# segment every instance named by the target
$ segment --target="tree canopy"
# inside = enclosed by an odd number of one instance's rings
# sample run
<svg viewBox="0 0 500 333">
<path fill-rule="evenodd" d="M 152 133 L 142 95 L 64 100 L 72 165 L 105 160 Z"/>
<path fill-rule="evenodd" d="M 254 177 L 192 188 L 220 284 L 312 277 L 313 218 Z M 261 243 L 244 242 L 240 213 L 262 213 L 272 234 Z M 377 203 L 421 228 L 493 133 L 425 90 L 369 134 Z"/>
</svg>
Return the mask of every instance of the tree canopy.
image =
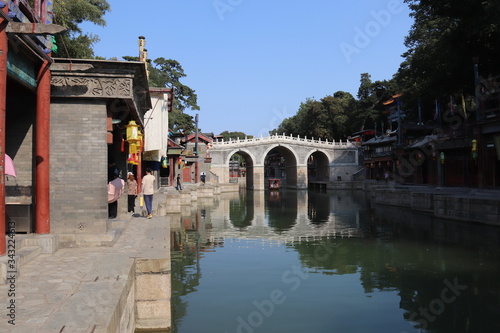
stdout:
<svg viewBox="0 0 500 333">
<path fill-rule="evenodd" d="M 270 132 L 273 134 L 283 134 L 296 135 L 333 140 L 343 140 L 355 132 L 363 130 L 366 126 L 375 127 L 378 121 L 386 121 L 384 101 L 389 100 L 398 90 L 394 81 L 380 81 L 372 82 L 369 73 L 361 73 L 360 86 L 356 100 L 350 93 L 342 91 L 338 91 L 331 95 L 326 96 L 318 101 L 313 99 L 308 99 L 300 105 L 299 109 L 295 115 L 289 118 L 284 119 L 280 125 L 274 130 Z"/>
<path fill-rule="evenodd" d="M 91 22 L 100 26 L 105 26 L 106 22 L 104 19 L 104 15 L 112 10 L 107 0 L 58 0 L 54 2 L 53 8 L 55 23 L 66 27 L 68 30 L 56 36 L 57 51 L 53 51 L 55 56 L 73 58 L 89 59 L 94 57 L 94 52 L 92 46 L 99 41 L 98 35 L 87 34 L 82 31 L 79 25 L 84 22 Z"/>
<path fill-rule="evenodd" d="M 417 110 L 422 106 L 424 119 L 429 119 L 439 105 L 452 105 L 455 99 L 458 108 L 468 109 L 473 107 L 476 90 L 498 82 L 500 75 L 500 15 L 500 2 L 496 0 L 404 0 L 408 5 L 414 22 L 405 40 L 406 51 L 398 71 L 391 80 L 372 82 L 369 74 L 362 73 L 356 101 L 352 96 L 339 105 L 337 93 L 317 101 L 309 99 L 301 104 L 296 115 L 283 121 L 274 132 L 279 133 L 285 132 L 293 134 L 330 138 L 345 137 L 351 133 L 375 126 L 380 122 L 390 125 L 387 119 L 388 109 L 383 103 L 396 94 L 403 93 L 401 100 L 407 116 L 406 121 L 417 120 Z M 481 86 L 475 87 L 474 70 L 476 62 Z"/>
<path fill-rule="evenodd" d="M 182 130 L 186 133 L 190 133 L 195 130 L 195 126 L 193 116 L 188 115 L 183 111 L 188 110 L 201 110 L 197 103 L 197 96 L 194 90 L 180 82 L 181 78 L 187 77 L 181 65 L 178 61 L 171 59 L 167 59 L 160 57 L 151 62 L 149 81 L 149 85 L 156 87 L 166 87 L 174 89 L 174 99 L 173 110 L 169 115 L 169 127 L 174 131 Z"/>
<path fill-rule="evenodd" d="M 240 139 L 248 138 L 252 138 L 253 137 L 252 135 L 248 135 L 242 132 L 236 131 L 228 132 L 230 131 L 223 131 L 223 132 L 218 135 L 220 135 L 222 136 L 224 141 L 228 141 L 231 139 L 235 140 L 239 138 Z"/>
<path fill-rule="evenodd" d="M 149 85 L 152 87 L 165 87 L 174 89 L 174 97 L 173 110 L 169 114 L 169 127 L 174 132 L 182 131 L 187 134 L 194 132 L 195 128 L 194 117 L 183 112 L 187 109 L 194 110 L 201 110 L 197 103 L 197 96 L 194 90 L 180 82 L 181 78 L 187 77 L 181 65 L 178 61 L 171 59 L 166 59 L 161 57 L 154 60 L 147 59 L 149 66 Z M 130 61 L 139 61 L 139 57 L 129 56 L 123 56 L 123 59 Z"/>
<path fill-rule="evenodd" d="M 407 98 L 435 99 L 441 97 L 448 98 L 453 94 L 474 95 L 474 84 L 473 59 L 479 60 L 479 69 L 483 76 L 500 74 L 500 49 L 498 42 L 500 38 L 500 2 L 493 0 L 404 0 L 409 6 L 414 23 L 405 40 L 408 51 L 403 54 L 404 59 L 395 77 L 400 85 L 404 88 Z"/>
</svg>

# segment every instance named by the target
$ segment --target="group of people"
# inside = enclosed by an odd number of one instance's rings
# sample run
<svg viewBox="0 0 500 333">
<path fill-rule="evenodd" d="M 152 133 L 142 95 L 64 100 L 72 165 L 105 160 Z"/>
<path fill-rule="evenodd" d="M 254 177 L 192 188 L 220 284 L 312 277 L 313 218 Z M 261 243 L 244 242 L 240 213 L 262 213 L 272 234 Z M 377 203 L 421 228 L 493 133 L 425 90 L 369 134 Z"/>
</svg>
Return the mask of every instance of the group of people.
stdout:
<svg viewBox="0 0 500 333">
<path fill-rule="evenodd" d="M 124 192 L 125 188 L 125 181 L 119 177 L 119 172 L 115 165 L 110 165 L 108 173 L 108 218 L 116 218 L 117 216 L 118 200 Z M 142 179 L 141 188 L 142 186 L 142 193 L 147 212 L 147 218 L 152 219 L 152 206 L 154 190 L 154 184 L 155 178 L 152 174 L 152 170 L 148 167 L 146 170 L 146 174 Z M 128 212 L 128 213 L 133 214 L 135 213 L 135 203 L 138 193 L 138 184 L 133 173 L 128 171 L 127 178 Z"/>
<path fill-rule="evenodd" d="M 112 162 L 108 168 L 108 218 L 117 218 L 118 200 L 125 191 L 125 181 L 119 177 L 119 170 Z M 155 178 L 152 174 L 152 170 L 147 167 L 146 174 L 141 181 L 142 194 L 147 213 L 147 218 L 152 219 L 152 206 L 154 190 L 154 184 Z M 128 171 L 127 178 L 128 212 L 130 214 L 135 214 L 135 201 L 137 198 L 139 191 L 138 184 L 133 173 Z M 182 190 L 180 175 L 178 175 L 176 181 L 176 190 Z M 206 178 L 206 174 L 202 171 L 200 178 L 202 185 L 205 185 Z"/>
</svg>

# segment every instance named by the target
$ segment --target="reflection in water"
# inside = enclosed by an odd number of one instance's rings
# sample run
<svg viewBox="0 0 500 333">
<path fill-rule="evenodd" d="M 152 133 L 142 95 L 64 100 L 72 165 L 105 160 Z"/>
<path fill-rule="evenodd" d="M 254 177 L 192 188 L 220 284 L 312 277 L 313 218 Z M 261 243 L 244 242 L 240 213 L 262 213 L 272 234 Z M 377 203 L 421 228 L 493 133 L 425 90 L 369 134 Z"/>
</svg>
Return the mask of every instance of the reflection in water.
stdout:
<svg viewBox="0 0 500 333">
<path fill-rule="evenodd" d="M 231 199 L 229 203 L 229 216 L 231 221 L 234 226 L 240 230 L 244 230 L 251 225 L 254 218 L 254 213 L 253 196 L 249 195 L 246 195 L 246 191 L 244 191 L 241 196 Z"/>
<path fill-rule="evenodd" d="M 172 225 L 173 332 L 384 332 L 499 332 L 500 324 L 496 318 L 500 315 L 500 231 L 494 228 L 441 220 L 395 207 L 371 206 L 362 192 L 313 193 L 289 191 L 281 192 L 281 204 L 263 193 L 246 192 L 241 200 L 238 195 L 223 197 L 211 206 L 198 207 L 188 219 L 179 217 L 179 226 Z"/>
<path fill-rule="evenodd" d="M 330 214 L 330 196 L 325 193 L 320 192 L 310 191 L 308 194 L 308 217 L 313 224 L 320 225 L 327 222 L 329 218 Z"/>
<path fill-rule="evenodd" d="M 289 191 L 285 193 L 284 189 L 279 192 L 273 191 L 266 192 L 269 196 L 269 200 L 266 201 L 267 207 L 267 211 L 268 225 L 278 234 L 291 229 L 296 224 L 297 216 L 297 191 Z M 281 193 L 278 198 L 274 193 Z"/>
</svg>

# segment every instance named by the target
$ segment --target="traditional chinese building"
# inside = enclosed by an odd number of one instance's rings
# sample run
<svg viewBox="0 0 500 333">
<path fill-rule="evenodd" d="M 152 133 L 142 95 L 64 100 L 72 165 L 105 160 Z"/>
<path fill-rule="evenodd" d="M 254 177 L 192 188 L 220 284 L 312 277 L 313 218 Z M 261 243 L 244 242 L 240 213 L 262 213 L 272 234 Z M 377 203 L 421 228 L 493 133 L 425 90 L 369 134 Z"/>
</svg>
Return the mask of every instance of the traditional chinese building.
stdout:
<svg viewBox="0 0 500 333">
<path fill-rule="evenodd" d="M 64 30 L 52 24 L 52 3 L 45 0 L 17 1 L 0 1 L 0 180 L 0 235 L 4 235 L 7 222 L 10 232 L 35 232 L 43 234 L 50 232 L 49 199 L 49 147 L 50 77 L 50 68 L 53 61 L 50 55 L 53 44 L 50 36 Z M 6 154 L 11 158 L 15 167 L 15 174 L 5 175 Z M 0 255 L 5 254 L 5 237 L 1 236 L 0 241 Z"/>
<path fill-rule="evenodd" d="M 130 146 L 127 142 L 127 125 L 133 120 L 140 131 L 144 131 L 144 113 L 152 108 L 145 63 L 139 62 L 69 59 L 55 59 L 52 68 L 51 92 L 50 135 L 50 185 L 51 201 L 50 205 L 51 225 L 51 232 L 59 234 L 59 243 L 83 242 L 87 234 L 105 235 L 107 231 L 108 206 L 107 199 L 108 165 L 114 163 L 124 179 L 129 167 Z M 118 207 L 126 210 L 126 195 Z"/>
</svg>

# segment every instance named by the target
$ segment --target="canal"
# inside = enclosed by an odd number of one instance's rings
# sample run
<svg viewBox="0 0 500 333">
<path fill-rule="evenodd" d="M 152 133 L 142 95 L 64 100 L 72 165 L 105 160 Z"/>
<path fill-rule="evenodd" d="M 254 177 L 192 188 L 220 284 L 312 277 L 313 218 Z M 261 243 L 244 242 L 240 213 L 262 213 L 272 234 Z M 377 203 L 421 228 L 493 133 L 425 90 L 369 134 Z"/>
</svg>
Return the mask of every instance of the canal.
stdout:
<svg viewBox="0 0 500 333">
<path fill-rule="evenodd" d="M 500 229 L 433 218 L 427 215 L 389 206 L 372 206 L 362 191 L 317 192 L 282 190 L 281 192 L 253 191 L 222 195 L 215 200 L 199 201 L 196 209 L 180 218 L 179 225 L 172 225 L 172 331 L 179 333 L 220 333 L 369 332 L 394 333 L 427 332 L 500 332 Z"/>
</svg>

